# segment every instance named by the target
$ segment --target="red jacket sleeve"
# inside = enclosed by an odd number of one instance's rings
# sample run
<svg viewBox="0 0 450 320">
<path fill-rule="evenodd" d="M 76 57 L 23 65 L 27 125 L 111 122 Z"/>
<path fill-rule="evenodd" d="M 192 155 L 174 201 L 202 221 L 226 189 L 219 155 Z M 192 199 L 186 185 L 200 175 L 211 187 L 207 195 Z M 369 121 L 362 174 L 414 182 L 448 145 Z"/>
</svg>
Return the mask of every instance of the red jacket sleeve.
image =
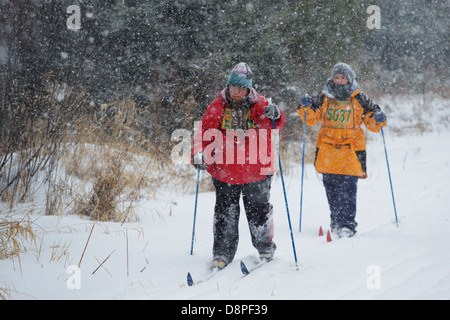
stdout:
<svg viewBox="0 0 450 320">
<path fill-rule="evenodd" d="M 220 125 L 221 118 L 223 114 L 223 106 L 215 101 L 207 108 L 198 125 L 197 130 L 194 136 L 194 140 L 191 158 L 191 165 L 192 161 L 193 155 L 203 150 L 208 142 L 203 141 L 202 137 L 203 137 L 205 131 L 209 129 L 218 129 Z"/>
</svg>

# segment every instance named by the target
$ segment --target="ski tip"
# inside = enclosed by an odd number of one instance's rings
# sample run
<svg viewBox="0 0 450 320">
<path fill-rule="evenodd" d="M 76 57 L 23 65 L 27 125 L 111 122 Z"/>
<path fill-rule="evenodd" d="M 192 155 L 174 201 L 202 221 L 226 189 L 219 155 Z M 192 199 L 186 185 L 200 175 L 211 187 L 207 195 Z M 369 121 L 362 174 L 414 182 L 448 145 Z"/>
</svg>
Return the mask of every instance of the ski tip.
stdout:
<svg viewBox="0 0 450 320">
<path fill-rule="evenodd" d="M 241 259 L 240 264 L 241 270 L 244 275 L 248 275 L 250 273 L 248 269 L 242 260 Z"/>
<path fill-rule="evenodd" d="M 188 272 L 187 277 L 187 282 L 188 286 L 192 286 L 194 284 L 193 281 L 191 274 Z"/>
</svg>

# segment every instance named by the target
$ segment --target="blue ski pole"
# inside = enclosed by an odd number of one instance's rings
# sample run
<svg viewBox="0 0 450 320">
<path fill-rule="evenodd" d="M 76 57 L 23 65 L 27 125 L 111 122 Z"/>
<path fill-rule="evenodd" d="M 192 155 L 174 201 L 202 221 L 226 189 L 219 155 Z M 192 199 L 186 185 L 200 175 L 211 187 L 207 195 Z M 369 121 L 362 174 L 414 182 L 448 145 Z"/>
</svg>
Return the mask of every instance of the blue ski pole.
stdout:
<svg viewBox="0 0 450 320">
<path fill-rule="evenodd" d="M 391 177 L 389 164 L 387 150 L 386 146 L 384 133 L 383 129 L 383 125 L 381 125 L 381 131 L 383 140 L 384 148 L 386 159 L 387 167 L 389 178 L 391 190 L 392 197 L 394 210 L 395 216 L 395 220 L 398 228 L 398 219 L 397 214 L 395 201 L 393 188 L 392 181 Z"/>
<path fill-rule="evenodd" d="M 197 169 L 197 182 L 195 200 L 194 216 L 193 223 L 193 228 L 192 235 L 191 248 L 190 255 L 193 255 L 193 250 L 195 234 L 196 218 L 197 209 L 197 205 L 198 195 L 199 185 L 200 169 Z"/>
<path fill-rule="evenodd" d="M 290 233 L 293 250 L 296 268 L 298 269 L 297 256 L 296 252 L 294 239 L 292 229 L 290 216 L 287 198 L 284 180 L 283 176 L 282 167 L 278 142 L 277 138 L 276 140 L 276 145 L 278 157 L 280 172 L 280 177 L 281 175 L 283 189 L 285 202 L 287 212 L 287 216 L 290 230 Z M 273 119 L 272 120 L 273 128 L 275 131 L 275 123 Z"/>
<path fill-rule="evenodd" d="M 301 190 L 300 205 L 300 209 L 299 228 L 299 232 L 301 232 L 302 216 L 302 209 L 303 195 L 303 191 L 304 171 L 304 166 L 305 150 L 305 146 L 306 126 L 306 120 L 307 112 L 305 107 L 304 116 L 304 124 L 302 148 L 303 149 L 302 154 L 302 166 L 301 185 Z"/>
</svg>

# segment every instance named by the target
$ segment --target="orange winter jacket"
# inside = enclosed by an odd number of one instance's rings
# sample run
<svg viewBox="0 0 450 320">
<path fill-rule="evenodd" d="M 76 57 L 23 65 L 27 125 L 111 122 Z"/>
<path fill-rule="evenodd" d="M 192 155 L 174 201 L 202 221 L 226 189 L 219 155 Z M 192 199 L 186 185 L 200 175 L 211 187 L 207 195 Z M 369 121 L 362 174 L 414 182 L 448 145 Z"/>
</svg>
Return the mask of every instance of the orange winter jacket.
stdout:
<svg viewBox="0 0 450 320">
<path fill-rule="evenodd" d="M 356 90 L 347 101 L 339 101 L 326 96 L 325 94 L 321 93 L 313 100 L 312 108 L 306 108 L 306 124 L 309 126 L 315 126 L 320 120 L 321 126 L 317 140 L 316 147 L 315 167 L 318 173 L 338 174 L 356 176 L 360 178 L 367 178 L 366 167 L 365 135 L 361 125 L 363 123 L 369 131 L 378 132 L 381 130 L 381 125 L 377 124 L 373 116 L 373 112 L 381 109 L 375 104 L 363 93 L 359 90 Z M 299 108 L 297 112 L 304 122 L 305 108 Z M 385 127 L 386 123 L 381 124 Z"/>
</svg>

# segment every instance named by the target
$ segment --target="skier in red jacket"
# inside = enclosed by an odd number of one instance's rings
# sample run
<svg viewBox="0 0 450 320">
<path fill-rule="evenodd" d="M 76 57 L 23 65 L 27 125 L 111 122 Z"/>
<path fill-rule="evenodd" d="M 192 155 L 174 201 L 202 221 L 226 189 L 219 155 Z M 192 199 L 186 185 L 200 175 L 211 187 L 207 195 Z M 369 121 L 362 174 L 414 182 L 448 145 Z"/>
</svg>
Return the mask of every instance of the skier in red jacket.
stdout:
<svg viewBox="0 0 450 320">
<path fill-rule="evenodd" d="M 197 169 L 206 170 L 212 177 L 212 181 L 216 190 L 216 197 L 214 223 L 213 267 L 223 268 L 233 260 L 237 249 L 239 234 L 238 230 L 240 209 L 239 202 L 241 192 L 251 234 L 253 246 L 257 249 L 262 260 L 272 258 L 276 247 L 273 238 L 272 206 L 269 201 L 272 176 L 276 171 L 273 123 L 278 130 L 283 127 L 285 120 L 284 114 L 278 107 L 256 92 L 252 85 L 253 74 L 246 63 L 241 62 L 234 67 L 229 76 L 226 88 L 220 91 L 219 95 L 209 106 L 201 119 L 194 141 L 193 159 L 192 163 Z"/>
</svg>

